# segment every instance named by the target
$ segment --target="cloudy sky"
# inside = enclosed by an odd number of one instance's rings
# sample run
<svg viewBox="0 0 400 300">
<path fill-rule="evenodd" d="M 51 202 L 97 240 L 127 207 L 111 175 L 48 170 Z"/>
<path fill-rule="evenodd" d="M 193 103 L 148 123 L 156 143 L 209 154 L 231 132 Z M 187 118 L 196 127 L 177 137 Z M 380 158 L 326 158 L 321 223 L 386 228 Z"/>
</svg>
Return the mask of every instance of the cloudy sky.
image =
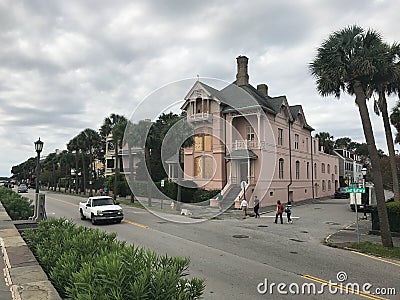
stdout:
<svg viewBox="0 0 400 300">
<path fill-rule="evenodd" d="M 309 72 L 308 65 L 313 59 L 316 49 L 329 34 L 346 26 L 356 24 L 379 31 L 388 43 L 400 41 L 399 1 L 372 0 L 332 1 L 308 0 L 200 1 L 178 0 L 163 1 L 131 0 L 54 1 L 40 0 L 0 0 L 0 175 L 9 176 L 11 167 L 35 155 L 33 142 L 40 136 L 44 143 L 44 155 L 66 147 L 67 142 L 85 128 L 98 129 L 106 116 L 112 113 L 122 114 L 129 118 L 139 103 L 159 87 L 185 78 L 210 77 L 230 82 L 235 80 L 237 55 L 246 55 L 249 59 L 250 84 L 267 83 L 270 96 L 286 95 L 290 105 L 302 104 L 308 122 L 317 132 L 328 131 L 336 138 L 346 136 L 360 142 L 364 142 L 359 115 L 353 99 L 345 96 L 338 100 L 334 98 L 321 98 L 316 91 L 314 81 Z M 378 146 L 386 151 L 381 119 L 373 116 L 372 120 Z M 389 108 L 395 104 L 396 98 L 390 98 Z M 157 110 L 157 106 L 149 106 L 148 110 Z"/>
</svg>

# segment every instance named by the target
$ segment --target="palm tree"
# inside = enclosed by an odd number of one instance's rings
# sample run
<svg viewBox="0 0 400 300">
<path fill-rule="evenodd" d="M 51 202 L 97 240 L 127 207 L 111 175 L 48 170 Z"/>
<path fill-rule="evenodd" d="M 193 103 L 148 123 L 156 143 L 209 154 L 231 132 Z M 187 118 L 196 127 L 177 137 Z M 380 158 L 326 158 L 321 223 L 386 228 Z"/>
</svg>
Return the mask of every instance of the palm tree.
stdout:
<svg viewBox="0 0 400 300">
<path fill-rule="evenodd" d="M 81 150 L 85 153 L 89 152 L 89 163 L 90 167 L 88 171 L 89 181 L 93 181 L 93 169 L 94 157 L 94 153 L 99 147 L 100 149 L 101 142 L 101 138 L 98 132 L 92 129 L 88 128 L 87 128 L 80 133 L 80 140 L 81 138 L 83 148 Z M 92 196 L 93 194 L 92 189 L 92 185 L 90 185 L 90 190 L 89 195 Z M 86 187 L 86 179 L 84 175 L 84 187 Z M 86 173 L 85 166 L 84 168 L 84 174 Z"/>
<path fill-rule="evenodd" d="M 100 133 L 104 140 L 112 133 L 112 137 L 115 147 L 115 166 L 114 185 L 113 196 L 115 200 L 116 198 L 117 187 L 117 183 L 119 172 L 119 148 L 122 148 L 122 144 L 125 128 L 127 123 L 127 119 L 123 116 L 112 113 L 110 117 L 106 117 L 100 129 Z"/>
<path fill-rule="evenodd" d="M 137 146 L 139 141 L 136 139 L 135 132 L 136 128 L 138 125 L 133 123 L 129 120 L 127 124 L 124 136 L 124 142 L 127 144 L 128 148 L 129 170 L 129 184 L 131 192 L 131 197 L 130 202 L 134 203 L 135 197 L 133 192 L 134 172 L 134 171 L 132 149 L 134 146 Z"/>
<path fill-rule="evenodd" d="M 330 133 L 326 132 L 321 132 L 315 135 L 315 136 L 319 141 L 319 145 L 324 147 L 324 152 L 330 154 L 334 153 L 333 152 L 334 144 L 334 138 Z"/>
<path fill-rule="evenodd" d="M 373 181 L 375 188 L 382 243 L 386 247 L 393 247 L 393 243 L 390 231 L 387 211 L 384 194 L 380 163 L 372 127 L 366 102 L 367 98 L 367 89 L 372 84 L 371 80 L 379 70 L 382 63 L 382 49 L 385 47 L 380 35 L 372 30 L 364 31 L 361 27 L 354 25 L 333 33 L 322 44 L 317 50 L 317 54 L 314 61 L 310 63 L 310 69 L 312 74 L 316 79 L 317 90 L 323 96 L 335 95 L 339 99 L 342 91 L 355 96 L 355 102 L 358 107 L 365 137 L 370 155 L 371 163 L 373 170 Z"/>
<path fill-rule="evenodd" d="M 384 126 L 389 155 L 392 178 L 394 197 L 395 200 L 399 201 L 400 199 L 399 185 L 398 181 L 397 166 L 392 133 L 388 113 L 386 95 L 396 94 L 400 96 L 400 86 L 399 82 L 400 78 L 400 65 L 398 61 L 400 57 L 400 46 L 396 44 L 391 45 L 393 46 L 385 45 L 384 52 L 384 59 L 379 67 L 379 72 L 374 76 L 372 85 L 371 86 L 371 91 L 377 93 L 378 99 L 375 103 L 375 112 L 378 116 L 381 112 Z"/>
</svg>

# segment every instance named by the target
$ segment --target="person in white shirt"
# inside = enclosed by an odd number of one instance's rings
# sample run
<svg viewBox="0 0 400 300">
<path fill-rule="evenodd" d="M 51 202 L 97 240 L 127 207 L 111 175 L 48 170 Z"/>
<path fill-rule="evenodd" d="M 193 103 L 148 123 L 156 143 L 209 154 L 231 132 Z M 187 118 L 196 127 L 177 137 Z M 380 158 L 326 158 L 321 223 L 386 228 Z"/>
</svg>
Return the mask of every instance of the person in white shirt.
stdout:
<svg viewBox="0 0 400 300">
<path fill-rule="evenodd" d="M 247 210 L 248 204 L 246 200 L 247 199 L 243 199 L 240 205 L 240 209 L 242 210 L 242 218 L 245 219 L 247 215 Z"/>
</svg>

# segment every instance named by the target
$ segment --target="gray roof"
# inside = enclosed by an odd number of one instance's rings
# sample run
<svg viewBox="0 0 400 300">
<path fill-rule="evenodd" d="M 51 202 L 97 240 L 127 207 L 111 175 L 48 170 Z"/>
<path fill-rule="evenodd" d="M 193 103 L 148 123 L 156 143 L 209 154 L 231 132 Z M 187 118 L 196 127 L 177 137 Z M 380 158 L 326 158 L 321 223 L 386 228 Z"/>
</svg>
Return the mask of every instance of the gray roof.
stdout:
<svg viewBox="0 0 400 300">
<path fill-rule="evenodd" d="M 259 157 L 251 150 L 245 149 L 242 149 L 238 150 L 234 150 L 229 154 L 224 157 L 227 159 L 248 159 L 248 158 L 252 159 L 256 159 Z"/>
</svg>

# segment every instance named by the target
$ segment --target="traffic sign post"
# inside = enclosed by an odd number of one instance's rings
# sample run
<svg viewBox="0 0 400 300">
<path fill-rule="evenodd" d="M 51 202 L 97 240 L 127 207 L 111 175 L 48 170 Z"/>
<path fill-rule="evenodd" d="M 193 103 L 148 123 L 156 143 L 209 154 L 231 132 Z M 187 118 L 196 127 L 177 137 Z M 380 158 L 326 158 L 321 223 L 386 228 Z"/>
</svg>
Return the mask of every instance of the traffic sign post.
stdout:
<svg viewBox="0 0 400 300">
<path fill-rule="evenodd" d="M 354 185 L 351 187 L 347 187 L 346 189 L 346 193 L 355 193 L 353 194 L 359 193 L 364 194 L 365 192 L 365 187 L 360 188 Z M 357 240 L 359 244 L 360 242 L 359 228 L 358 219 L 358 214 L 357 199 L 355 195 L 354 199 L 355 199 L 354 203 L 355 207 L 356 218 L 356 222 Z M 365 211 L 365 206 L 364 209 Z"/>
</svg>

